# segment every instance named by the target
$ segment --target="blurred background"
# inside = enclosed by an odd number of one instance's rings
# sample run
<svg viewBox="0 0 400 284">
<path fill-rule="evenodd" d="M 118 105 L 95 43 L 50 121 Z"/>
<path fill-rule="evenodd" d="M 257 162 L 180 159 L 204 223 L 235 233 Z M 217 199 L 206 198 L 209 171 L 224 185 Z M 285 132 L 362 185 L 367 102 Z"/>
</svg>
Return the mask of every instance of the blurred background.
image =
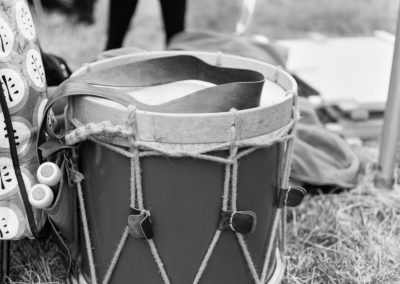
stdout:
<svg viewBox="0 0 400 284">
<path fill-rule="evenodd" d="M 260 34 L 272 39 L 293 38 L 307 37 L 310 32 L 321 33 L 327 36 L 345 36 L 370 35 L 376 30 L 383 30 L 394 33 L 399 0 L 304 0 L 300 1 L 286 0 L 258 0 L 253 19 L 248 30 L 248 34 Z M 86 62 L 92 61 L 99 52 L 103 50 L 105 45 L 108 14 L 108 0 L 96 0 L 94 10 L 94 23 L 90 25 L 77 22 L 77 17 L 47 10 L 43 18 L 36 22 L 39 29 L 42 48 L 46 51 L 57 54 L 65 58 L 74 69 Z M 187 30 L 204 30 L 232 34 L 241 11 L 242 1 L 238 0 L 188 0 L 186 22 Z M 159 50 L 164 48 L 164 37 L 159 2 L 155 0 L 139 1 L 135 16 L 131 23 L 131 28 L 125 39 L 124 46 L 135 46 L 148 50 Z M 72 0 L 58 0 L 68 6 Z"/>
</svg>

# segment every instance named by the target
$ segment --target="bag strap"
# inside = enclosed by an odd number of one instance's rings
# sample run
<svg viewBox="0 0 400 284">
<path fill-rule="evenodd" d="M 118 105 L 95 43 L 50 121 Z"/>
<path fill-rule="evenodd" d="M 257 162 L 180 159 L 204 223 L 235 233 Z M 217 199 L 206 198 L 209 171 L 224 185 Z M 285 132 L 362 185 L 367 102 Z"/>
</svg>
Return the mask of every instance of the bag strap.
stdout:
<svg viewBox="0 0 400 284">
<path fill-rule="evenodd" d="M 4 121 L 6 126 L 7 136 L 9 144 L 10 154 L 18 184 L 20 193 L 22 199 L 26 214 L 29 227 L 32 234 L 35 238 L 37 235 L 37 229 L 33 213 L 33 211 L 28 198 L 28 194 L 25 185 L 21 172 L 18 155 L 17 148 L 15 140 L 15 135 L 13 127 L 11 118 L 4 93 L 3 88 L 0 87 L 0 103 L 1 109 L 3 113 Z"/>
</svg>

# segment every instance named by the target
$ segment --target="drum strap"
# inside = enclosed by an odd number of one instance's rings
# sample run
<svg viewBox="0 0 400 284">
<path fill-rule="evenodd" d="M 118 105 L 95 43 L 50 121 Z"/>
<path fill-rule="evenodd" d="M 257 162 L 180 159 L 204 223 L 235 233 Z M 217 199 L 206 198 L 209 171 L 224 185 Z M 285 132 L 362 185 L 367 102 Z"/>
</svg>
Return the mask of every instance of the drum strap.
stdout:
<svg viewBox="0 0 400 284">
<path fill-rule="evenodd" d="M 210 82 L 219 85 L 230 83 L 243 82 L 256 82 L 264 80 L 264 76 L 259 72 L 247 69 L 233 68 L 222 67 L 208 64 L 194 56 L 186 55 L 172 56 L 148 59 L 114 66 L 96 71 L 96 70 L 73 77 L 67 81 L 74 82 L 83 82 L 93 85 L 97 85 L 113 87 L 139 87 L 152 86 L 169 83 L 177 81 L 195 79 Z"/>
<path fill-rule="evenodd" d="M 53 139 L 48 142 L 57 145 L 61 148 L 64 147 L 63 143 L 58 142 L 64 139 L 65 133 L 57 133 L 57 119 L 52 115 L 50 111 L 53 105 L 58 101 L 69 97 L 88 96 L 101 98 L 110 100 L 126 106 L 134 103 L 132 98 L 124 93 L 110 89 L 105 92 L 105 90 L 101 88 L 91 87 L 87 84 L 77 83 L 73 83 L 69 84 L 63 84 L 58 88 L 53 96 L 48 100 L 43 113 L 43 119 L 39 127 L 37 139 L 37 154 L 40 164 L 45 160 L 42 154 L 42 149 L 48 150 L 43 143 L 46 141 L 45 132 Z"/>
<path fill-rule="evenodd" d="M 125 92 L 115 89 L 119 87 L 135 87 L 140 88 L 159 85 L 184 80 L 200 80 L 216 84 L 216 86 L 197 91 L 181 98 L 157 105 L 148 105 L 131 98 L 131 104 L 142 110 L 166 113 L 182 113 L 225 112 L 232 108 L 240 110 L 259 106 L 260 99 L 264 83 L 264 76 L 258 72 L 244 69 L 228 68 L 210 65 L 193 56 L 173 56 L 164 58 L 156 58 L 112 67 L 97 71 L 90 72 L 71 78 L 63 83 L 64 93 L 77 88 L 65 88 L 67 86 L 72 84 L 79 87 L 80 91 L 89 94 L 102 94 L 106 97 L 119 93 L 119 96 L 127 96 Z"/>
<path fill-rule="evenodd" d="M 57 125 L 56 118 L 47 115 L 53 104 L 62 98 L 82 96 L 98 97 L 114 101 L 125 106 L 135 105 L 138 109 L 157 112 L 188 113 L 199 112 L 226 112 L 233 108 L 238 110 L 258 107 L 264 83 L 264 78 L 262 74 L 251 70 L 221 67 L 210 65 L 195 57 L 185 55 L 151 59 L 113 67 L 101 71 L 89 72 L 80 76 L 70 78 L 61 85 L 47 103 L 44 112 L 44 118 L 38 134 L 38 146 L 45 142 L 44 129 L 54 139 L 63 139 L 64 135 L 56 133 Z M 219 85 L 196 92 L 182 98 L 158 105 L 148 105 L 140 102 L 120 90 L 109 88 L 114 87 L 128 86 L 135 87 L 153 86 L 188 79 L 197 79 L 215 83 Z M 42 160 L 40 152 L 38 153 L 40 160 Z"/>
</svg>

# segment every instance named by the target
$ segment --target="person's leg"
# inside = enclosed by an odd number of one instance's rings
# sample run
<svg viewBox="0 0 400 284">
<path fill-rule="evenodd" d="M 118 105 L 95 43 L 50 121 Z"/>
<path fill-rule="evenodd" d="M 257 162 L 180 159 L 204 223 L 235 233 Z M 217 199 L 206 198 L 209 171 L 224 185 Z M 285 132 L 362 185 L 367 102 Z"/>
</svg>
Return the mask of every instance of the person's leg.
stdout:
<svg viewBox="0 0 400 284">
<path fill-rule="evenodd" d="M 74 3 L 74 9 L 78 16 L 78 21 L 89 24 L 93 24 L 94 22 L 94 5 L 95 0 L 75 0 Z"/>
<path fill-rule="evenodd" d="M 110 0 L 109 9 L 109 18 L 107 38 L 107 42 L 105 50 L 107 50 L 121 47 L 125 36 L 128 29 L 131 18 L 135 11 L 137 4 L 137 0 Z"/>
<path fill-rule="evenodd" d="M 163 18 L 166 37 L 166 43 L 168 44 L 171 38 L 176 34 L 184 30 L 185 22 L 186 4 L 186 0 L 160 0 L 162 11 Z"/>
</svg>

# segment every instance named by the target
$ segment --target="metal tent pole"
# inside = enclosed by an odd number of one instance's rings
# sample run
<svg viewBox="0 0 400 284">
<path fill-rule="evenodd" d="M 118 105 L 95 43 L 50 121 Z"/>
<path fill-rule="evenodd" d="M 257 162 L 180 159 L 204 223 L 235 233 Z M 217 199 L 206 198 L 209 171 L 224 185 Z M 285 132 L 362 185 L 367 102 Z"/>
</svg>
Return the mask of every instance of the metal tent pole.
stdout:
<svg viewBox="0 0 400 284">
<path fill-rule="evenodd" d="M 397 22 L 397 26 L 395 43 L 393 57 L 391 75 L 389 89 L 384 118 L 384 124 L 381 136 L 378 166 L 378 172 L 375 177 L 375 186 L 379 188 L 384 188 L 389 189 L 393 187 L 394 181 L 394 169 L 397 149 L 400 136 L 400 60 L 400 7 Z"/>
<path fill-rule="evenodd" d="M 240 36 L 246 33 L 248 27 L 252 19 L 256 4 L 257 0 L 243 0 L 242 6 L 241 15 L 237 22 L 236 26 L 235 35 Z"/>
</svg>

